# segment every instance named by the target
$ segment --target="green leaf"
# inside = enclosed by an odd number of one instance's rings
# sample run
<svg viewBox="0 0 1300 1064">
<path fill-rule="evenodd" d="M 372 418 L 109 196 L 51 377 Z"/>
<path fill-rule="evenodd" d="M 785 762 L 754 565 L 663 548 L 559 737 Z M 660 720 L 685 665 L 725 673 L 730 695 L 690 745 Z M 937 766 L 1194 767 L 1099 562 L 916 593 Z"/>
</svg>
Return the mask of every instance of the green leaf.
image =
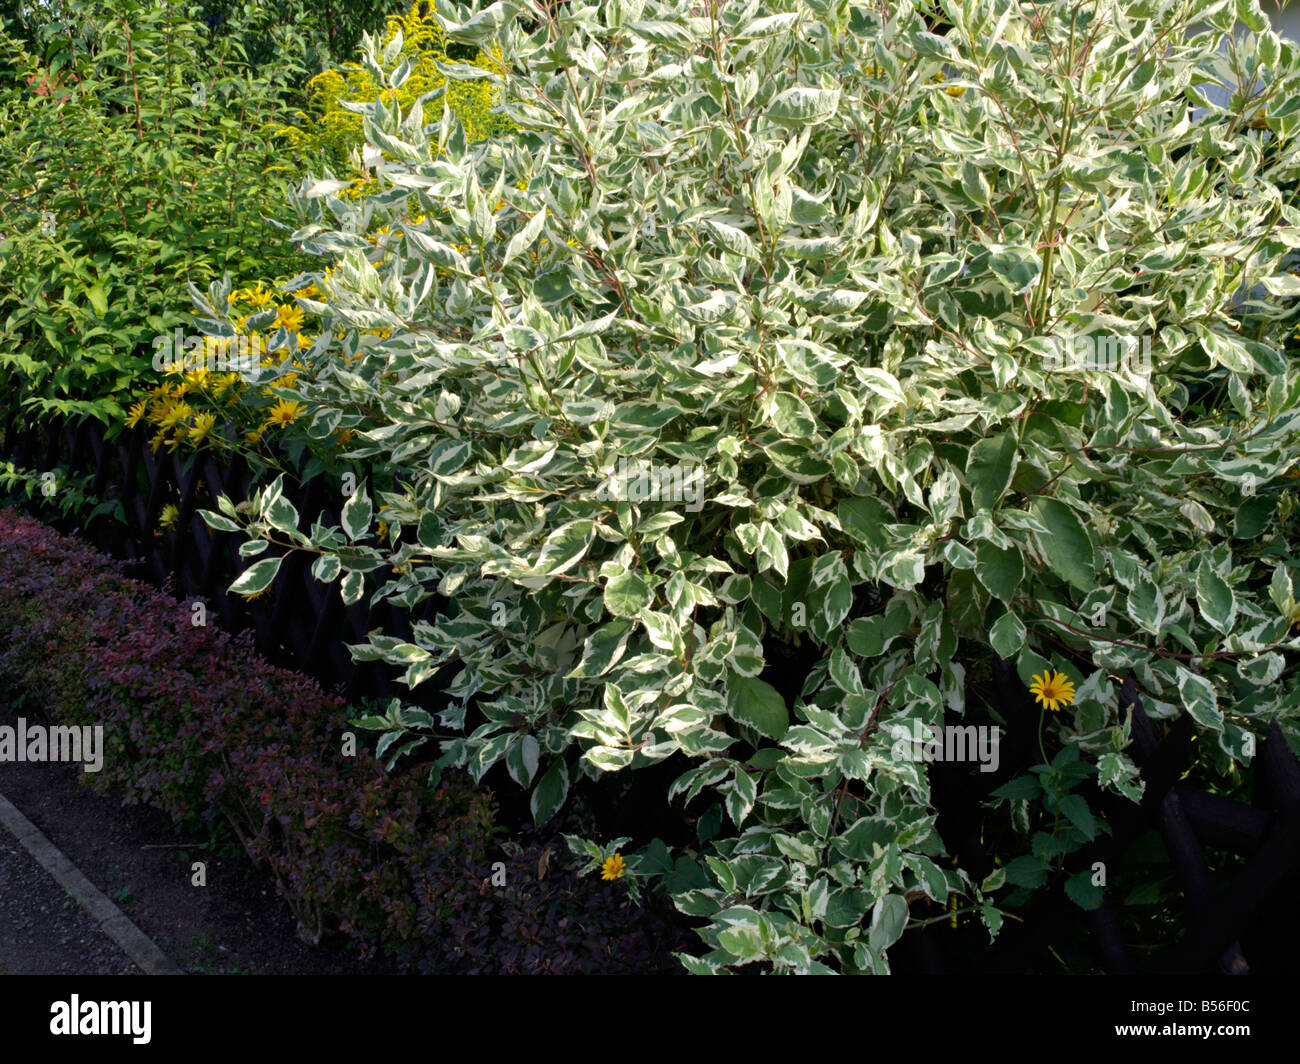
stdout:
<svg viewBox="0 0 1300 1064">
<path fill-rule="evenodd" d="M 732 673 L 727 676 L 728 713 L 731 717 L 756 729 L 760 734 L 779 742 L 784 736 L 789 726 L 789 713 L 784 699 L 772 686 L 757 678 L 745 677 Z"/>
<path fill-rule="evenodd" d="M 986 540 L 980 540 L 976 545 L 975 553 L 976 559 L 975 573 L 977 578 L 992 595 L 1009 604 L 1024 577 L 1024 564 L 1020 550 L 1014 547 L 1002 550 Z"/>
<path fill-rule="evenodd" d="M 1154 635 L 1160 635 L 1166 613 L 1166 602 L 1158 586 L 1143 573 L 1138 573 L 1127 598 L 1127 611 L 1130 617 L 1144 629 Z"/>
<path fill-rule="evenodd" d="M 1041 260 L 1031 248 L 1024 246 L 1011 246 L 991 245 L 990 250 L 989 265 L 998 281 L 1014 294 L 1024 293 L 1035 284 L 1042 270 Z"/>
<path fill-rule="evenodd" d="M 1216 732 L 1222 732 L 1224 725 L 1223 715 L 1217 704 L 1217 695 L 1213 684 L 1203 676 L 1191 672 L 1178 664 L 1175 669 L 1180 697 L 1185 708 L 1197 723 Z"/>
<path fill-rule="evenodd" d="M 835 114 L 841 93 L 838 89 L 820 89 L 797 86 L 782 91 L 773 99 L 766 112 L 766 117 L 786 127 L 796 128 L 825 122 Z"/>
<path fill-rule="evenodd" d="M 341 600 L 347 605 L 351 605 L 360 599 L 364 591 L 364 575 L 360 572 L 354 571 L 348 573 L 344 578 L 340 587 Z"/>
<path fill-rule="evenodd" d="M 621 619 L 610 622 L 598 629 L 588 637 L 581 660 L 566 678 L 579 677 L 594 677 L 602 675 L 615 665 L 625 654 L 628 637 L 633 627 L 631 621 Z"/>
<path fill-rule="evenodd" d="M 586 553 L 594 538 L 595 522 L 586 518 L 566 523 L 550 533 L 544 542 L 534 572 L 540 575 L 557 575 L 566 571 L 579 562 Z"/>
<path fill-rule="evenodd" d="M 343 530 L 350 540 L 355 541 L 369 534 L 373 514 L 372 505 L 364 487 L 360 487 L 349 498 L 342 510 L 341 521 Z"/>
<path fill-rule="evenodd" d="M 276 497 L 267 508 L 265 516 L 269 524 L 277 530 L 289 533 L 298 531 L 299 515 L 295 507 L 281 495 Z"/>
<path fill-rule="evenodd" d="M 507 770 L 516 783 L 525 788 L 529 787 L 537 770 L 540 750 L 537 739 L 532 735 L 526 734 L 509 746 L 506 755 Z"/>
<path fill-rule="evenodd" d="M 972 495 L 972 504 L 975 510 L 992 509 L 1002 497 L 1012 480 L 1017 462 L 1017 440 L 1013 433 L 1005 433 L 982 439 L 971 448 L 966 467 L 966 476 Z"/>
<path fill-rule="evenodd" d="M 1042 788 L 1035 776 L 1029 775 L 1020 775 L 997 788 L 992 792 L 994 796 L 1010 800 L 1035 800 L 1042 794 Z"/>
<path fill-rule="evenodd" d="M 1032 514 L 1049 530 L 1046 534 L 1035 532 L 1040 553 L 1046 560 L 1049 568 L 1073 587 L 1086 593 L 1096 587 L 1096 567 L 1094 546 L 1086 530 L 1072 509 L 1056 499 L 1037 497 L 1031 507 Z"/>
<path fill-rule="evenodd" d="M 1097 831 L 1096 822 L 1084 798 L 1077 794 L 1069 794 L 1060 800 L 1059 809 L 1089 842 L 1095 838 Z"/>
<path fill-rule="evenodd" d="M 199 515 L 210 528 L 225 532 L 241 532 L 241 526 L 223 515 L 207 510 L 198 510 Z"/>
<path fill-rule="evenodd" d="M 878 952 L 888 949 L 901 937 L 905 930 L 909 916 L 909 909 L 906 900 L 902 895 L 890 893 L 879 898 L 873 908 L 872 919 L 869 931 L 868 940 L 871 948 Z"/>
<path fill-rule="evenodd" d="M 726 791 L 726 806 L 728 814 L 736 826 L 740 827 L 754 806 L 757 795 L 757 786 L 755 778 L 742 770 L 737 769 L 735 777 Z"/>
<path fill-rule="evenodd" d="M 1201 342 L 1207 353 L 1215 363 L 1237 373 L 1249 376 L 1257 370 L 1246 346 L 1238 338 L 1204 329 L 1198 330 Z"/>
<path fill-rule="evenodd" d="M 1023 647 L 1027 632 L 1024 625 L 1013 612 L 1007 611 L 995 622 L 989 633 L 990 642 L 994 650 L 1003 658 L 1010 658 Z"/>
<path fill-rule="evenodd" d="M 283 558 L 278 556 L 257 562 L 242 573 L 229 588 L 230 592 L 245 595 L 251 595 L 265 590 L 275 578 Z"/>
<path fill-rule="evenodd" d="M 1092 882 L 1093 874 L 1091 869 L 1074 874 L 1066 880 L 1065 891 L 1072 901 L 1082 909 L 1089 911 L 1099 908 L 1104 899 L 1104 890 Z"/>
<path fill-rule="evenodd" d="M 431 450 L 428 462 L 431 473 L 436 477 L 443 477 L 452 475 L 463 467 L 471 452 L 471 446 L 468 441 L 456 439 L 445 439 L 437 442 Z"/>
<path fill-rule="evenodd" d="M 569 774 L 566 761 L 561 757 L 556 759 L 534 787 L 530 799 L 530 808 L 536 825 L 540 826 L 550 820 L 563 804 L 568 795 L 569 785 Z"/>
<path fill-rule="evenodd" d="M 334 555 L 325 554 L 320 556 L 312 563 L 311 572 L 314 578 L 323 583 L 330 583 L 337 578 L 341 569 L 340 559 Z"/>
<path fill-rule="evenodd" d="M 604 592 L 604 604 L 611 614 L 616 617 L 636 617 L 643 608 L 650 606 L 654 599 L 653 589 L 637 572 L 629 570 L 614 577 L 607 583 Z"/>
<path fill-rule="evenodd" d="M 1046 881 L 1046 869 L 1040 860 L 1032 856 L 1022 855 L 1004 865 L 1007 881 L 1014 885 L 1028 889 L 1035 889 L 1043 885 Z"/>
<path fill-rule="evenodd" d="M 1236 603 L 1231 588 L 1211 567 L 1207 561 L 1203 561 L 1197 570 L 1196 583 L 1196 597 L 1200 611 L 1206 622 L 1219 632 L 1226 634 L 1231 631 L 1236 614 Z"/>
</svg>

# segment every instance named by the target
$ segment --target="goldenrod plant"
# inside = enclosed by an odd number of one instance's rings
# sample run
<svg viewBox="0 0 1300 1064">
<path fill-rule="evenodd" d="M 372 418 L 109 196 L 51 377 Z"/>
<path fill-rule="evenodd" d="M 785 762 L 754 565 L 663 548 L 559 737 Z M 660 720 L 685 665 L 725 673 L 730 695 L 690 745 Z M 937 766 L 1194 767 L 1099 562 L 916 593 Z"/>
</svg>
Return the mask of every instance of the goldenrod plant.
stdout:
<svg viewBox="0 0 1300 1064">
<path fill-rule="evenodd" d="M 379 55 L 388 71 L 403 70 L 399 85 L 375 64 L 349 62 L 332 67 L 315 76 L 307 85 L 307 109 L 296 113 L 296 121 L 279 128 L 285 142 L 311 165 L 323 165 L 335 173 L 351 175 L 357 180 L 353 193 L 374 187 L 363 178 L 372 167 L 362 150 L 366 143 L 362 116 L 352 105 L 380 99 L 408 113 L 416 100 L 435 90 L 445 89 L 444 100 L 461 121 L 471 141 L 497 135 L 508 130 L 508 122 L 494 110 L 496 91 L 490 77 L 449 81 L 442 69 L 449 63 L 473 67 L 486 75 L 502 73 L 500 57 L 475 49 L 476 54 L 464 61 L 448 59 L 448 42 L 430 2 L 417 0 L 404 15 L 388 18 Z"/>
</svg>

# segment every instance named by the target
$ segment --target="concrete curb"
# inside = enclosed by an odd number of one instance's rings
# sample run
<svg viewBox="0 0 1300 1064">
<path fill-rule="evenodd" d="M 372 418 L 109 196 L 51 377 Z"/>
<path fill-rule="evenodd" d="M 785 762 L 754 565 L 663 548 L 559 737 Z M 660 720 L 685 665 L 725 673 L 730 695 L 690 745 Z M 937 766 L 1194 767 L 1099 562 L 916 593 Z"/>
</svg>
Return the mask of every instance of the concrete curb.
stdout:
<svg viewBox="0 0 1300 1064">
<path fill-rule="evenodd" d="M 0 793 L 0 822 L 14 834 L 24 847 L 57 882 L 76 897 L 82 907 L 145 974 L 158 975 L 177 975 L 184 974 L 111 900 L 95 887 L 79 869 L 5 797 Z"/>
</svg>

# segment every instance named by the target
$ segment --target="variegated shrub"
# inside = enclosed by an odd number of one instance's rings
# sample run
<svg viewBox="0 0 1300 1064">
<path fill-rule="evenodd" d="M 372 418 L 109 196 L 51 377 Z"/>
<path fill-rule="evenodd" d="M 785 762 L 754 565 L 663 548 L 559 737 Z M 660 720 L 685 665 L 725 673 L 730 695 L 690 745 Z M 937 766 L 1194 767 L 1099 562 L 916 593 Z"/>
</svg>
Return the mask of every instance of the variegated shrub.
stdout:
<svg viewBox="0 0 1300 1064">
<path fill-rule="evenodd" d="M 1129 798 L 1141 794 L 1115 681 L 1132 674 L 1153 718 L 1193 717 L 1205 770 L 1232 777 L 1270 720 L 1297 741 L 1295 499 L 1288 479 L 1300 458 L 1300 386 L 1291 352 L 1300 85 L 1296 46 L 1273 35 L 1255 2 L 941 0 L 936 6 L 823 0 L 574 3 L 438 10 L 451 40 L 492 50 L 503 72 L 446 62 L 448 79 L 490 79 L 517 134 L 470 144 L 436 92 L 403 112 L 381 102 L 358 105 L 381 191 L 350 202 L 331 181 L 302 181 L 298 239 L 334 268 L 294 280 L 324 293 L 300 304 L 325 324 L 285 397 L 303 403 L 318 439 L 350 429 L 351 457 L 389 471 L 398 490 L 349 498 L 340 526 L 304 530 L 276 484 L 210 522 L 319 555 L 313 571 L 350 601 L 448 596 L 453 609 L 406 640 L 376 632 L 356 656 L 393 663 L 411 685 L 450 678 L 442 754 L 481 775 L 502 759 L 544 820 L 562 806 L 575 775 L 620 772 L 677 756 L 684 770 L 666 798 L 718 796 L 732 825 L 702 853 L 708 884 L 677 893 L 683 912 L 708 918 L 698 972 L 763 962 L 783 971 L 881 972 L 912 915 L 907 898 L 962 899 L 996 932 L 1004 868 L 980 883 L 952 864 L 935 829 L 926 766 L 890 750 L 898 726 L 957 719 L 967 710 L 969 646 L 1013 659 L 1022 678 L 1060 667 L 1080 685 L 1074 703 L 1047 717 L 1048 781 L 1088 775 Z M 393 755 L 432 740 L 429 714 L 394 706 L 381 747 Z M 1060 853 L 1087 838 L 1091 816 L 1040 788 Z M 270 557 L 245 572 L 235 589 L 256 592 L 280 565 Z M 379 84 L 401 83 L 372 41 L 363 62 Z M 209 319 L 223 319 L 228 292 L 217 286 L 197 301 Z M 794 644 L 810 663 L 784 694 Z M 1244 86 L 1223 103 L 1204 86 L 1236 79 Z M 614 845 L 576 842 L 596 866 Z M 653 866 L 627 854 L 632 883 Z"/>
</svg>

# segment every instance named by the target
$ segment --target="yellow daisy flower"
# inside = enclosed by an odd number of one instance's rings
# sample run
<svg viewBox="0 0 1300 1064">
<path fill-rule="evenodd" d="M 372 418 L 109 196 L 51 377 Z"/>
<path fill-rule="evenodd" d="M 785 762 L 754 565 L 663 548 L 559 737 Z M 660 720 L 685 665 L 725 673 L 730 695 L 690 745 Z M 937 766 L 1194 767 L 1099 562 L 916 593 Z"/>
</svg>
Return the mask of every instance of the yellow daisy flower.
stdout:
<svg viewBox="0 0 1300 1064">
<path fill-rule="evenodd" d="M 133 428 L 138 424 L 145 413 L 147 405 L 146 400 L 141 400 L 132 405 L 126 418 L 125 423 L 128 428 Z"/>
<path fill-rule="evenodd" d="M 301 412 L 305 409 L 303 404 L 296 401 L 282 399 L 273 406 L 268 414 L 266 422 L 268 427 L 275 426 L 284 427 L 292 423 Z"/>
<path fill-rule="evenodd" d="M 200 443 L 208 436 L 215 424 L 215 415 L 208 412 L 199 414 L 195 417 L 193 426 L 189 430 L 189 438 L 192 443 Z"/>
<path fill-rule="evenodd" d="M 625 870 L 625 862 L 621 855 L 616 853 L 603 862 L 601 874 L 603 880 L 612 881 L 622 877 Z"/>
<path fill-rule="evenodd" d="M 303 312 L 298 306 L 285 304 L 278 307 L 277 312 L 276 324 L 290 331 L 297 331 L 301 326 L 304 316 Z"/>
<path fill-rule="evenodd" d="M 172 401 L 167 406 L 158 422 L 161 429 L 168 430 L 176 427 L 179 422 L 192 416 L 193 411 L 188 403 Z"/>
<path fill-rule="evenodd" d="M 1041 677 L 1035 674 L 1029 689 L 1038 702 L 1049 710 L 1056 711 L 1063 705 L 1071 705 L 1075 696 L 1074 684 L 1065 674 L 1048 669 Z"/>
<path fill-rule="evenodd" d="M 254 288 L 245 290 L 244 301 L 260 310 L 269 306 L 273 301 L 273 294 L 265 288 L 261 281 Z"/>
<path fill-rule="evenodd" d="M 178 507 L 173 504 L 167 504 L 163 508 L 160 514 L 158 523 L 160 528 L 170 528 L 174 526 L 179 514 Z"/>
</svg>

